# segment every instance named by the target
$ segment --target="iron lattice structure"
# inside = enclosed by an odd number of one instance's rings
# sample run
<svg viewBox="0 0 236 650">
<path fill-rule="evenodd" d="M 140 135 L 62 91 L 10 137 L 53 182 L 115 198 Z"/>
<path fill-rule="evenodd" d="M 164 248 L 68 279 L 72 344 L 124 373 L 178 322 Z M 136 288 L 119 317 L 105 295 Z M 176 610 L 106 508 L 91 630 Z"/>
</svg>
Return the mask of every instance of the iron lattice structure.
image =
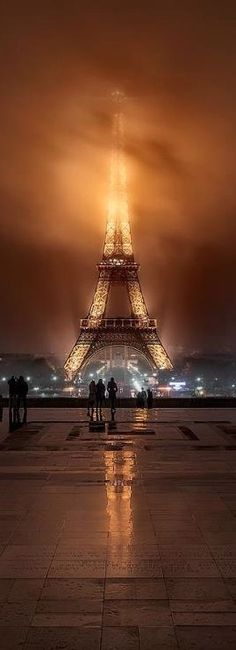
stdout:
<svg viewBox="0 0 236 650">
<path fill-rule="evenodd" d="M 124 147 L 124 114 L 122 108 L 124 97 L 120 92 L 114 93 L 115 108 L 113 120 L 113 144 L 111 166 L 110 192 L 105 239 L 102 260 L 98 266 L 98 281 L 90 309 L 86 319 L 81 320 L 79 336 L 66 361 L 64 368 L 70 380 L 82 369 L 93 354 L 110 345 L 127 345 L 142 353 L 155 369 L 172 369 L 172 364 L 159 338 L 156 320 L 150 319 L 141 288 L 138 275 L 139 265 L 134 261 L 129 215 Z M 106 318 L 106 309 L 109 292 L 113 284 L 118 282 L 126 285 L 129 298 L 131 313 L 131 317 L 126 319 L 120 318 Z"/>
</svg>

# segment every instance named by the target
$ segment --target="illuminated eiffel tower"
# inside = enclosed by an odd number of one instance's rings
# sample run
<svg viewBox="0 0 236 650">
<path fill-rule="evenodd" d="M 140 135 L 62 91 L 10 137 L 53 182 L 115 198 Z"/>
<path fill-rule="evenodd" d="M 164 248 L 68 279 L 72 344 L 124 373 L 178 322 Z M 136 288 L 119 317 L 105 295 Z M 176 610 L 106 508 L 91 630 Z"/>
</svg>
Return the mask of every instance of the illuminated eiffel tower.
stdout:
<svg viewBox="0 0 236 650">
<path fill-rule="evenodd" d="M 79 336 L 66 361 L 64 368 L 69 379 L 73 379 L 95 353 L 104 348 L 111 345 L 124 345 L 134 348 L 145 356 L 154 369 L 172 369 L 172 364 L 159 338 L 156 319 L 150 318 L 141 289 L 138 275 L 139 265 L 134 259 L 131 234 L 127 194 L 126 169 L 124 149 L 124 122 L 123 103 L 126 97 L 116 90 L 112 95 L 115 107 L 113 119 L 113 145 L 111 165 L 110 194 L 104 247 L 102 260 L 98 265 L 98 281 L 90 309 L 87 318 L 81 320 Z M 106 318 L 106 309 L 109 292 L 113 284 L 118 282 L 125 285 L 128 292 L 130 307 L 130 318 Z"/>
</svg>

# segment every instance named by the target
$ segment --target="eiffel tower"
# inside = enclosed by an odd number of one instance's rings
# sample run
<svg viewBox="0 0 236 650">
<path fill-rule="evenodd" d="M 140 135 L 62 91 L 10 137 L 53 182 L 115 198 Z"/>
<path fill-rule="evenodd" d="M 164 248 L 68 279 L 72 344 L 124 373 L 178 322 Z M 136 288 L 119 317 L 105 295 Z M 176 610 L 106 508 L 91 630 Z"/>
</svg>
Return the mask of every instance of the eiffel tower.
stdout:
<svg viewBox="0 0 236 650">
<path fill-rule="evenodd" d="M 124 117 L 123 104 L 126 97 L 119 91 L 115 91 L 112 95 L 115 107 L 113 118 L 113 144 L 111 166 L 110 191 L 105 239 L 102 259 L 98 266 L 98 279 L 96 288 L 87 318 L 81 320 L 79 336 L 66 361 L 64 366 L 68 379 L 72 380 L 94 354 L 105 347 L 112 345 L 126 345 L 142 353 L 154 369 L 172 369 L 172 364 L 159 338 L 156 319 L 150 318 L 148 312 L 140 285 L 138 273 L 140 265 L 134 260 L 130 225 L 127 192 L 126 169 L 124 149 Z M 109 291 L 115 283 L 120 283 L 126 286 L 129 298 L 130 308 L 130 318 L 106 318 L 106 310 Z"/>
</svg>

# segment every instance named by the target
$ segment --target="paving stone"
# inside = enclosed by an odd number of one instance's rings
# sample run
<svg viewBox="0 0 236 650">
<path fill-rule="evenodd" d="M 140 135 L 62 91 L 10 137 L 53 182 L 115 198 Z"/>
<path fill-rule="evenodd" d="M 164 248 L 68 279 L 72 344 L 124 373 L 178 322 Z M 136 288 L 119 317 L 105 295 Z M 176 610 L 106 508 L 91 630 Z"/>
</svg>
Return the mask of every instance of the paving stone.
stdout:
<svg viewBox="0 0 236 650">
<path fill-rule="evenodd" d="M 137 626 L 119 627 L 114 627 L 104 626 L 102 634 L 102 639 L 101 650 L 140 650 L 139 639 L 139 634 Z"/>
<path fill-rule="evenodd" d="M 100 646 L 100 638 L 101 634 L 100 629 L 96 628 L 68 627 L 53 627 L 51 628 L 47 626 L 45 627 L 32 627 L 29 631 L 24 650 L 99 650 Z"/>
<path fill-rule="evenodd" d="M 232 626 L 236 625 L 236 612 L 210 612 L 173 612 L 173 619 L 175 626 L 184 626 L 182 625 L 191 626 L 195 625 L 198 626 L 209 626 L 211 625 L 215 627 L 218 626 Z"/>
<path fill-rule="evenodd" d="M 225 581 L 221 578 L 166 578 L 165 581 L 167 592 L 170 599 L 195 600 L 205 601 L 218 600 L 228 600 L 230 596 L 230 590 Z"/>
<path fill-rule="evenodd" d="M 216 560 L 221 559 L 225 560 L 232 559 L 236 559 L 236 542 L 235 544 L 221 545 L 215 545 L 210 547 L 210 551 Z"/>
<path fill-rule="evenodd" d="M 133 578 L 128 579 L 116 578 L 107 578 L 105 584 L 105 600 L 122 599 L 130 599 L 132 600 L 136 598 L 136 580 Z"/>
<path fill-rule="evenodd" d="M 176 544 L 176 540 L 178 541 L 178 545 L 194 545 L 194 546 L 203 544 L 206 540 L 204 539 L 202 534 L 200 530 L 194 531 L 189 530 L 185 530 L 185 531 L 173 528 L 172 530 L 161 530 L 157 528 L 156 532 L 158 543 L 163 546 L 164 545 L 168 546 Z"/>
<path fill-rule="evenodd" d="M 236 579 L 236 558 L 233 558 L 229 559 L 216 559 L 217 566 L 223 577 L 230 578 L 230 577 L 234 578 L 235 577 Z"/>
<path fill-rule="evenodd" d="M 144 579 L 135 579 L 136 589 L 136 598 L 145 600 L 146 599 L 159 599 L 163 600 L 167 599 L 167 595 L 165 583 L 164 579 L 160 578 Z"/>
<path fill-rule="evenodd" d="M 128 561 L 107 561 L 107 571 L 106 573 L 107 577 L 124 577 L 126 576 L 136 578 L 146 578 L 150 577 L 154 578 L 158 577 L 162 577 L 162 569 L 161 564 L 159 560 L 140 560 L 134 561 L 131 559 Z"/>
<path fill-rule="evenodd" d="M 50 565 L 50 561 L 46 564 L 37 563 L 31 560 L 27 561 L 26 560 L 18 563 L 10 562 L 0 562 L 0 578 L 16 578 L 45 578 Z"/>
<path fill-rule="evenodd" d="M 86 549 L 81 548 L 77 550 L 72 550 L 71 547 L 65 549 L 56 551 L 53 562 L 64 562 L 68 561 L 73 562 L 90 562 L 104 561 L 106 557 L 106 550 L 104 549 L 91 551 L 87 551 Z"/>
<path fill-rule="evenodd" d="M 159 627 L 143 628 L 139 628 L 140 642 L 140 650 L 178 650 L 177 642 L 174 630 L 174 628 L 170 627 Z"/>
<path fill-rule="evenodd" d="M 8 598 L 8 596 L 13 586 L 14 582 L 14 580 L 8 579 L 0 579 L 0 603 L 6 601 Z"/>
<path fill-rule="evenodd" d="M 226 578 L 224 581 L 227 588 L 232 597 L 236 600 L 236 578 Z"/>
<path fill-rule="evenodd" d="M 215 627 L 206 625 L 202 626 L 200 625 L 192 627 L 190 624 L 189 626 L 183 627 L 179 626 L 175 628 L 180 650 L 234 650 L 236 646 L 236 626 L 224 626 L 216 625 Z"/>
<path fill-rule="evenodd" d="M 55 552 L 56 545 L 15 545 L 9 544 L 5 549 L 0 558 L 0 562 L 19 562 L 31 560 L 44 563 L 45 558 L 48 562 L 48 558 L 52 558 Z"/>
<path fill-rule="evenodd" d="M 211 612 L 215 612 L 219 613 L 226 612 L 236 612 L 236 605 L 233 598 L 226 600 L 216 600 L 210 601 L 202 600 L 204 601 L 196 600 L 170 600 L 169 605 L 172 612 L 178 612 L 182 613 L 187 612 L 204 612 L 202 613 Z"/>
<path fill-rule="evenodd" d="M 82 560 L 68 561 L 54 561 L 51 565 L 48 573 L 48 577 L 53 578 L 104 578 L 105 574 L 105 561 L 86 560 Z"/>
<path fill-rule="evenodd" d="M 41 595 L 41 600 L 63 600 L 70 599 L 74 600 L 80 598 L 98 599 L 102 598 L 104 589 L 104 580 L 100 579 L 77 579 L 49 578 L 45 580 Z"/>
<path fill-rule="evenodd" d="M 154 561 L 160 559 L 160 555 L 159 550 L 157 545 L 143 544 L 136 544 L 124 546 L 125 545 L 118 545 L 108 544 L 107 555 L 108 560 L 112 562 L 118 558 L 123 561 L 131 559 L 138 561 L 145 559 L 149 559 Z"/>
<path fill-rule="evenodd" d="M 37 627 L 88 627 L 90 628 L 95 627 L 100 629 L 102 622 L 102 614 L 97 612 L 84 611 L 76 612 L 68 612 L 64 610 L 63 612 L 38 613 L 34 616 L 32 620 L 31 625 Z"/>
<path fill-rule="evenodd" d="M 24 645 L 27 635 L 29 628 L 19 627 L 13 627 L 13 623 L 12 626 L 6 627 L 1 627 L 0 632 L 1 646 L 3 650 L 23 650 Z"/>
<path fill-rule="evenodd" d="M 179 546 L 169 545 L 161 545 L 159 548 L 160 555 L 162 560 L 171 562 L 174 561 L 203 560 L 207 560 L 212 561 L 212 556 L 209 547 L 206 545 L 183 545 Z"/>
<path fill-rule="evenodd" d="M 16 603 L 3 603 L 0 608 L 0 627 L 17 626 L 21 626 L 26 627 L 30 625 L 36 606 L 36 602 L 32 602 Z"/>
<path fill-rule="evenodd" d="M 8 596 L 8 602 L 18 602 L 31 600 L 36 602 L 40 597 L 44 582 L 44 579 L 32 579 L 18 579 L 14 580 L 13 584 Z"/>
<path fill-rule="evenodd" d="M 171 624 L 172 621 L 168 604 L 168 601 L 156 600 L 107 600 L 104 605 L 103 620 L 105 626 L 119 625 L 123 626 L 132 625 L 139 625 L 143 627 L 146 627 Z"/>
<path fill-rule="evenodd" d="M 200 577 L 207 577 L 211 578 L 220 577 L 220 571 L 217 567 L 214 561 L 210 560 L 190 560 L 178 560 L 167 562 L 162 562 L 162 568 L 164 577 Z"/>
</svg>

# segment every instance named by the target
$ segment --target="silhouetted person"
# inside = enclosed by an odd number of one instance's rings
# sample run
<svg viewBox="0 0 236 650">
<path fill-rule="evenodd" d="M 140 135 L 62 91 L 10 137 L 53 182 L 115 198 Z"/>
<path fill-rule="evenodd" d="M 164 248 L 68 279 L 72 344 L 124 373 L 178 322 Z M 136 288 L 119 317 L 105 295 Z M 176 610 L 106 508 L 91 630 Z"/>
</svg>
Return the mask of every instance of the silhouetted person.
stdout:
<svg viewBox="0 0 236 650">
<path fill-rule="evenodd" d="M 137 394 L 136 399 L 136 404 L 137 408 L 141 408 L 142 406 L 142 398 L 140 390 Z"/>
<path fill-rule="evenodd" d="M 9 392 L 9 397 L 16 395 L 16 390 L 17 382 L 15 377 L 13 376 L 8 380 Z"/>
<path fill-rule="evenodd" d="M 147 403 L 148 409 L 151 409 L 153 406 L 153 394 L 151 389 L 149 388 L 148 387 L 147 394 Z"/>
<path fill-rule="evenodd" d="M 23 423 L 26 423 L 27 419 L 27 403 L 28 385 L 23 376 L 20 376 L 17 382 L 17 417 L 19 424 L 20 422 L 20 408 L 23 408 Z"/>
<path fill-rule="evenodd" d="M 89 385 L 89 389 L 88 406 L 88 410 L 87 414 L 92 420 L 93 418 L 94 410 L 96 403 L 96 385 L 94 380 L 92 380 Z"/>
<path fill-rule="evenodd" d="M 115 409 L 116 401 L 116 397 L 117 389 L 118 391 L 117 385 L 113 377 L 112 377 L 108 383 L 107 387 L 107 391 L 108 391 L 111 409 L 111 414 L 113 417 L 116 409 L 116 407 Z"/>
<path fill-rule="evenodd" d="M 96 414 L 98 419 L 98 411 L 101 419 L 102 417 L 102 406 L 104 405 L 105 399 L 105 386 L 101 378 L 99 380 L 96 386 Z"/>
<path fill-rule="evenodd" d="M 11 431 L 12 424 L 16 424 L 17 422 L 17 382 L 16 378 L 13 376 L 8 380 L 9 392 L 9 427 Z"/>
<path fill-rule="evenodd" d="M 139 398 L 140 408 L 145 408 L 147 405 L 147 397 L 146 392 L 143 387 L 141 391 L 139 394 Z"/>
</svg>

